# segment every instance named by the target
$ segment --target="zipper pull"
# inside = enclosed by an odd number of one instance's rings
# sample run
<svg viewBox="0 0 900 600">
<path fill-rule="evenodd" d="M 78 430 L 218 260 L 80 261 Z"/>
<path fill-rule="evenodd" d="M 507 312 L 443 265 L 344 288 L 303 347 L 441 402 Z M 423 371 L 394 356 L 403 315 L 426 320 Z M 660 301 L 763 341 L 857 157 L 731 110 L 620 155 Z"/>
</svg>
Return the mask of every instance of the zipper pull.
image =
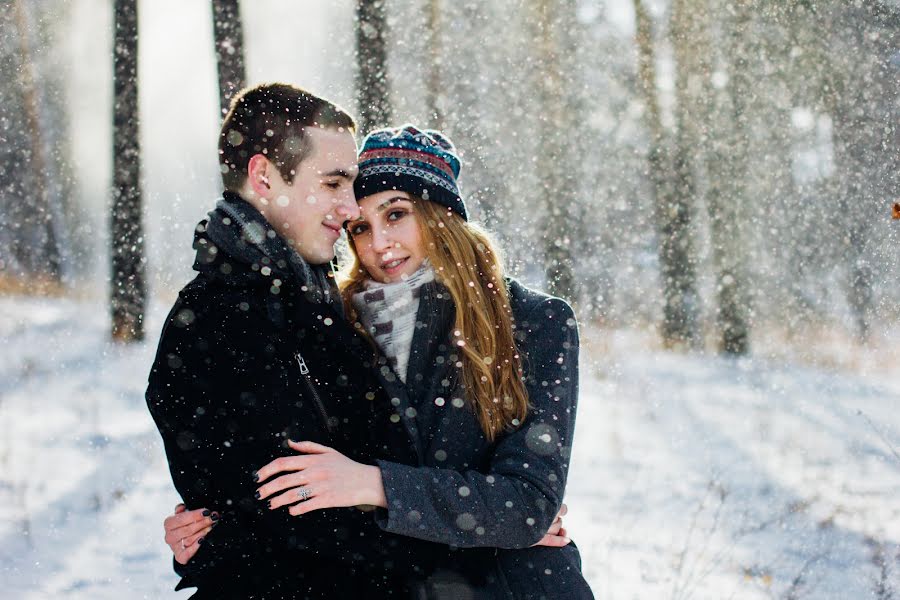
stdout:
<svg viewBox="0 0 900 600">
<path fill-rule="evenodd" d="M 309 373 L 309 370 L 301 354 L 298 351 L 295 356 L 295 357 L 299 365 L 301 374 L 305 375 Z"/>
</svg>

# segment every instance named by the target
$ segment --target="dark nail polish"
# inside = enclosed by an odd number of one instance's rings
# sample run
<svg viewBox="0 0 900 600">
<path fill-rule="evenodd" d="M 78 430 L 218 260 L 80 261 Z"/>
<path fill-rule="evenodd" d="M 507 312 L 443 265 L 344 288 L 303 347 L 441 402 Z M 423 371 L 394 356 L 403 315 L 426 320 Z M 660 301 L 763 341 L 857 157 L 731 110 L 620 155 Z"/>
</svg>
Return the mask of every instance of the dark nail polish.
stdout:
<svg viewBox="0 0 900 600">
<path fill-rule="evenodd" d="M 211 520 L 215 523 L 216 522 L 220 519 L 220 517 L 219 513 L 215 512 L 217 513 L 212 513 L 211 517 L 210 515 Z"/>
<path fill-rule="evenodd" d="M 259 491 L 256 491 L 254 495 L 255 499 L 257 499 L 257 500 L 261 498 L 261 495 Z"/>
<path fill-rule="evenodd" d="M 205 509 L 204 511 L 203 509 L 202 516 L 204 517 L 208 517 L 211 515 L 211 511 L 207 509 Z"/>
<path fill-rule="evenodd" d="M 259 478 L 258 471 L 253 471 L 252 476 L 252 478 L 254 482 L 258 482 L 259 480 Z"/>
<path fill-rule="evenodd" d="M 271 501 L 267 501 L 267 506 L 270 510 L 272 507 L 272 503 Z"/>
<path fill-rule="evenodd" d="M 198 545 L 202 545 L 204 541 L 204 537 L 203 539 L 202 537 L 198 539 L 197 542 Z"/>
</svg>

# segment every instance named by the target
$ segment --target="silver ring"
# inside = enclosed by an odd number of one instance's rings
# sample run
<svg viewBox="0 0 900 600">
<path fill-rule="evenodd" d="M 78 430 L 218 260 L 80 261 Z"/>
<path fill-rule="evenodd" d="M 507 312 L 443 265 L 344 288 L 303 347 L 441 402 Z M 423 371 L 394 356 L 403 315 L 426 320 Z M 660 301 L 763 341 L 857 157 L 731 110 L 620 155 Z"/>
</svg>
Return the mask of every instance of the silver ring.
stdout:
<svg viewBox="0 0 900 600">
<path fill-rule="evenodd" d="M 312 493 L 310 489 L 305 487 L 302 487 L 297 490 L 297 494 L 301 501 L 305 501 L 311 497 Z"/>
<path fill-rule="evenodd" d="M 183 550 L 186 550 L 185 539 L 183 538 L 181 538 L 181 545 Z"/>
</svg>

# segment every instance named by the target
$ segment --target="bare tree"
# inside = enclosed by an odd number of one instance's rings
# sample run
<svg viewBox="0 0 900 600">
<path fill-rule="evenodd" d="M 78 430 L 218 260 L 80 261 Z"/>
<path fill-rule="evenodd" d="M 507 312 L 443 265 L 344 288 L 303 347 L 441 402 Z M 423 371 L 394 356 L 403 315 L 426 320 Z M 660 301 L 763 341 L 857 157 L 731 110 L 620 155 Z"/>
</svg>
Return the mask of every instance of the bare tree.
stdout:
<svg viewBox="0 0 900 600">
<path fill-rule="evenodd" d="M 684 115 L 684 128 L 689 131 L 689 147 L 698 147 L 706 170 L 705 200 L 709 219 L 712 261 L 716 285 L 715 289 L 716 329 L 719 351 L 731 355 L 743 355 L 749 351 L 749 327 L 744 258 L 748 251 L 743 239 L 741 222 L 744 211 L 740 210 L 747 202 L 747 185 L 749 158 L 749 115 L 748 100 L 752 92 L 749 60 L 752 55 L 751 22 L 753 7 L 749 1 L 741 0 L 730 5 L 722 20 L 727 34 L 723 60 L 727 79 L 720 92 L 713 84 L 712 6 L 709 0 L 676 0 L 673 11 L 673 32 L 678 73 L 676 87 L 680 114 Z M 689 89 L 691 77 L 700 82 L 693 94 Z"/>
<path fill-rule="evenodd" d="M 376 128 L 390 125 L 392 118 L 387 63 L 386 34 L 387 24 L 384 0 L 357 0 L 356 9 L 356 20 L 357 66 L 356 79 L 360 125 L 363 132 L 368 132 Z"/>
<path fill-rule="evenodd" d="M 577 200 L 574 186 L 568 184 L 568 179 L 578 177 L 570 172 L 577 167 L 570 154 L 567 132 L 572 131 L 572 116 L 567 105 L 566 82 L 562 77 L 565 48 L 563 36 L 570 32 L 563 22 L 563 13 L 573 14 L 574 8 L 569 0 L 539 0 L 533 4 L 537 56 L 535 74 L 535 83 L 540 109 L 537 135 L 539 140 L 541 170 L 539 188 L 544 210 L 544 226 L 540 234 L 543 245 L 545 277 L 549 293 L 574 301 L 577 295 L 577 285 L 573 269 L 572 236 L 578 220 L 574 217 Z"/>
<path fill-rule="evenodd" d="M 212 0 L 213 26 L 220 98 L 220 106 L 223 118 L 227 112 L 233 95 L 246 85 L 243 30 L 240 12 L 240 0 Z"/>
<path fill-rule="evenodd" d="M 115 32 L 114 47 L 113 182 L 111 220 L 112 269 L 111 288 L 112 338 L 118 341 L 136 341 L 144 338 L 145 286 L 141 195 L 138 99 L 138 23 L 137 0 L 115 0 L 114 7 Z"/>
<path fill-rule="evenodd" d="M 676 138 L 674 142 L 674 156 L 669 155 L 665 132 L 662 122 L 658 97 L 655 67 L 656 55 L 650 15 L 641 0 L 633 0 L 636 18 L 636 38 L 638 49 L 638 73 L 645 104 L 645 118 L 650 138 L 648 158 L 658 237 L 658 251 L 664 303 L 661 333 L 665 347 L 696 347 L 699 341 L 697 318 L 699 301 L 696 289 L 695 254 L 691 231 L 693 188 L 693 177 L 689 166 L 690 141 L 687 135 L 683 99 L 679 97 Z"/>
<path fill-rule="evenodd" d="M 440 130 L 444 128 L 444 119 L 441 99 L 442 95 L 441 86 L 441 64 L 442 58 L 440 29 L 441 25 L 440 12 L 441 0 L 429 0 L 427 8 L 427 24 L 429 41 L 428 45 L 429 55 L 426 91 L 426 105 L 429 119 L 433 122 L 433 127 Z"/>
</svg>

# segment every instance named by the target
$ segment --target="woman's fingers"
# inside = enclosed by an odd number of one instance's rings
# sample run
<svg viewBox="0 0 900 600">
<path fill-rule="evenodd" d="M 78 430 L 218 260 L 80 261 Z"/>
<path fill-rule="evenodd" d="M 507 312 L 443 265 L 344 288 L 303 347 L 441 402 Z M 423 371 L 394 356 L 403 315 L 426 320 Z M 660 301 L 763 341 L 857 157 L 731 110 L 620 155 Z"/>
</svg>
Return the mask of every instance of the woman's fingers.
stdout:
<svg viewBox="0 0 900 600">
<path fill-rule="evenodd" d="M 179 541 L 175 549 L 173 549 L 176 561 L 183 565 L 188 563 L 198 551 L 206 534 L 212 529 L 211 525 L 210 527 L 190 537 Z"/>
<path fill-rule="evenodd" d="M 563 503 L 557 516 L 559 518 L 563 517 L 564 516 L 568 513 L 568 509 L 566 504 L 564 503 Z"/>
<path fill-rule="evenodd" d="M 562 547 L 563 547 L 569 544 L 572 541 L 567 537 L 555 535 L 548 535 L 550 534 L 544 536 L 537 544 L 533 546 Z"/>
<path fill-rule="evenodd" d="M 164 527 L 166 531 L 177 529 L 208 518 L 212 514 L 209 510 L 204 508 L 188 511 L 177 512 L 176 506 L 176 513 L 167 517 L 164 521 Z"/>
<path fill-rule="evenodd" d="M 560 528 L 559 532 L 557 534 L 558 536 L 566 538 L 569 538 L 567 530 L 564 528 Z"/>
<path fill-rule="evenodd" d="M 314 497 L 304 501 L 295 504 L 288 509 L 289 513 L 294 516 L 298 516 L 312 511 L 330 507 L 324 497 Z"/>
<path fill-rule="evenodd" d="M 216 514 L 202 520 L 176 529 L 167 530 L 166 535 L 166 542 L 171 545 L 176 541 L 187 538 L 194 535 L 200 531 L 211 527 L 218 519 L 218 515 Z"/>
<path fill-rule="evenodd" d="M 294 504 L 298 502 L 307 502 L 314 494 L 313 489 L 308 486 L 300 485 L 287 490 L 283 493 L 272 498 L 267 506 L 271 509 L 276 509 L 285 506 Z"/>
<path fill-rule="evenodd" d="M 201 530 L 182 538 L 177 539 L 170 545 L 176 560 L 181 564 L 186 564 L 197 552 L 206 536 L 212 529 L 214 525 L 209 525 Z"/>
<path fill-rule="evenodd" d="M 559 535 L 559 531 L 561 530 L 562 526 L 562 520 L 558 519 L 552 523 L 550 527 L 546 533 L 548 535 Z"/>
<path fill-rule="evenodd" d="M 186 511 L 186 506 L 182 503 L 180 503 L 176 505 L 174 512 L 176 514 L 178 514 Z"/>
<path fill-rule="evenodd" d="M 299 471 L 303 470 L 309 465 L 310 457 L 303 455 L 297 455 L 295 456 L 281 457 L 272 461 L 253 473 L 254 481 L 261 482 L 265 481 L 271 477 L 280 473 Z"/>
<path fill-rule="evenodd" d="M 296 442 L 292 440 L 288 440 L 288 446 L 297 451 L 305 453 L 315 453 L 317 454 L 335 451 L 331 448 L 314 442 L 304 441 Z"/>
<path fill-rule="evenodd" d="M 174 553 L 180 545 L 180 540 L 193 535 L 203 529 L 212 526 L 219 518 L 219 513 L 203 509 L 199 509 L 196 511 L 190 511 L 176 515 L 171 516 L 165 520 L 164 524 L 165 528 L 165 541 L 171 547 Z M 197 512 L 185 524 L 179 526 L 177 525 L 182 522 L 175 518 Z"/>
<path fill-rule="evenodd" d="M 184 545 L 188 547 L 202 543 L 201 540 L 203 538 L 212 530 L 212 526 L 210 525 L 191 535 L 184 538 Z"/>
<path fill-rule="evenodd" d="M 281 476 L 260 487 L 257 491 L 257 500 L 263 500 L 272 495 L 285 490 L 302 486 L 309 483 L 309 474 L 305 471 L 300 471 Z"/>
</svg>

